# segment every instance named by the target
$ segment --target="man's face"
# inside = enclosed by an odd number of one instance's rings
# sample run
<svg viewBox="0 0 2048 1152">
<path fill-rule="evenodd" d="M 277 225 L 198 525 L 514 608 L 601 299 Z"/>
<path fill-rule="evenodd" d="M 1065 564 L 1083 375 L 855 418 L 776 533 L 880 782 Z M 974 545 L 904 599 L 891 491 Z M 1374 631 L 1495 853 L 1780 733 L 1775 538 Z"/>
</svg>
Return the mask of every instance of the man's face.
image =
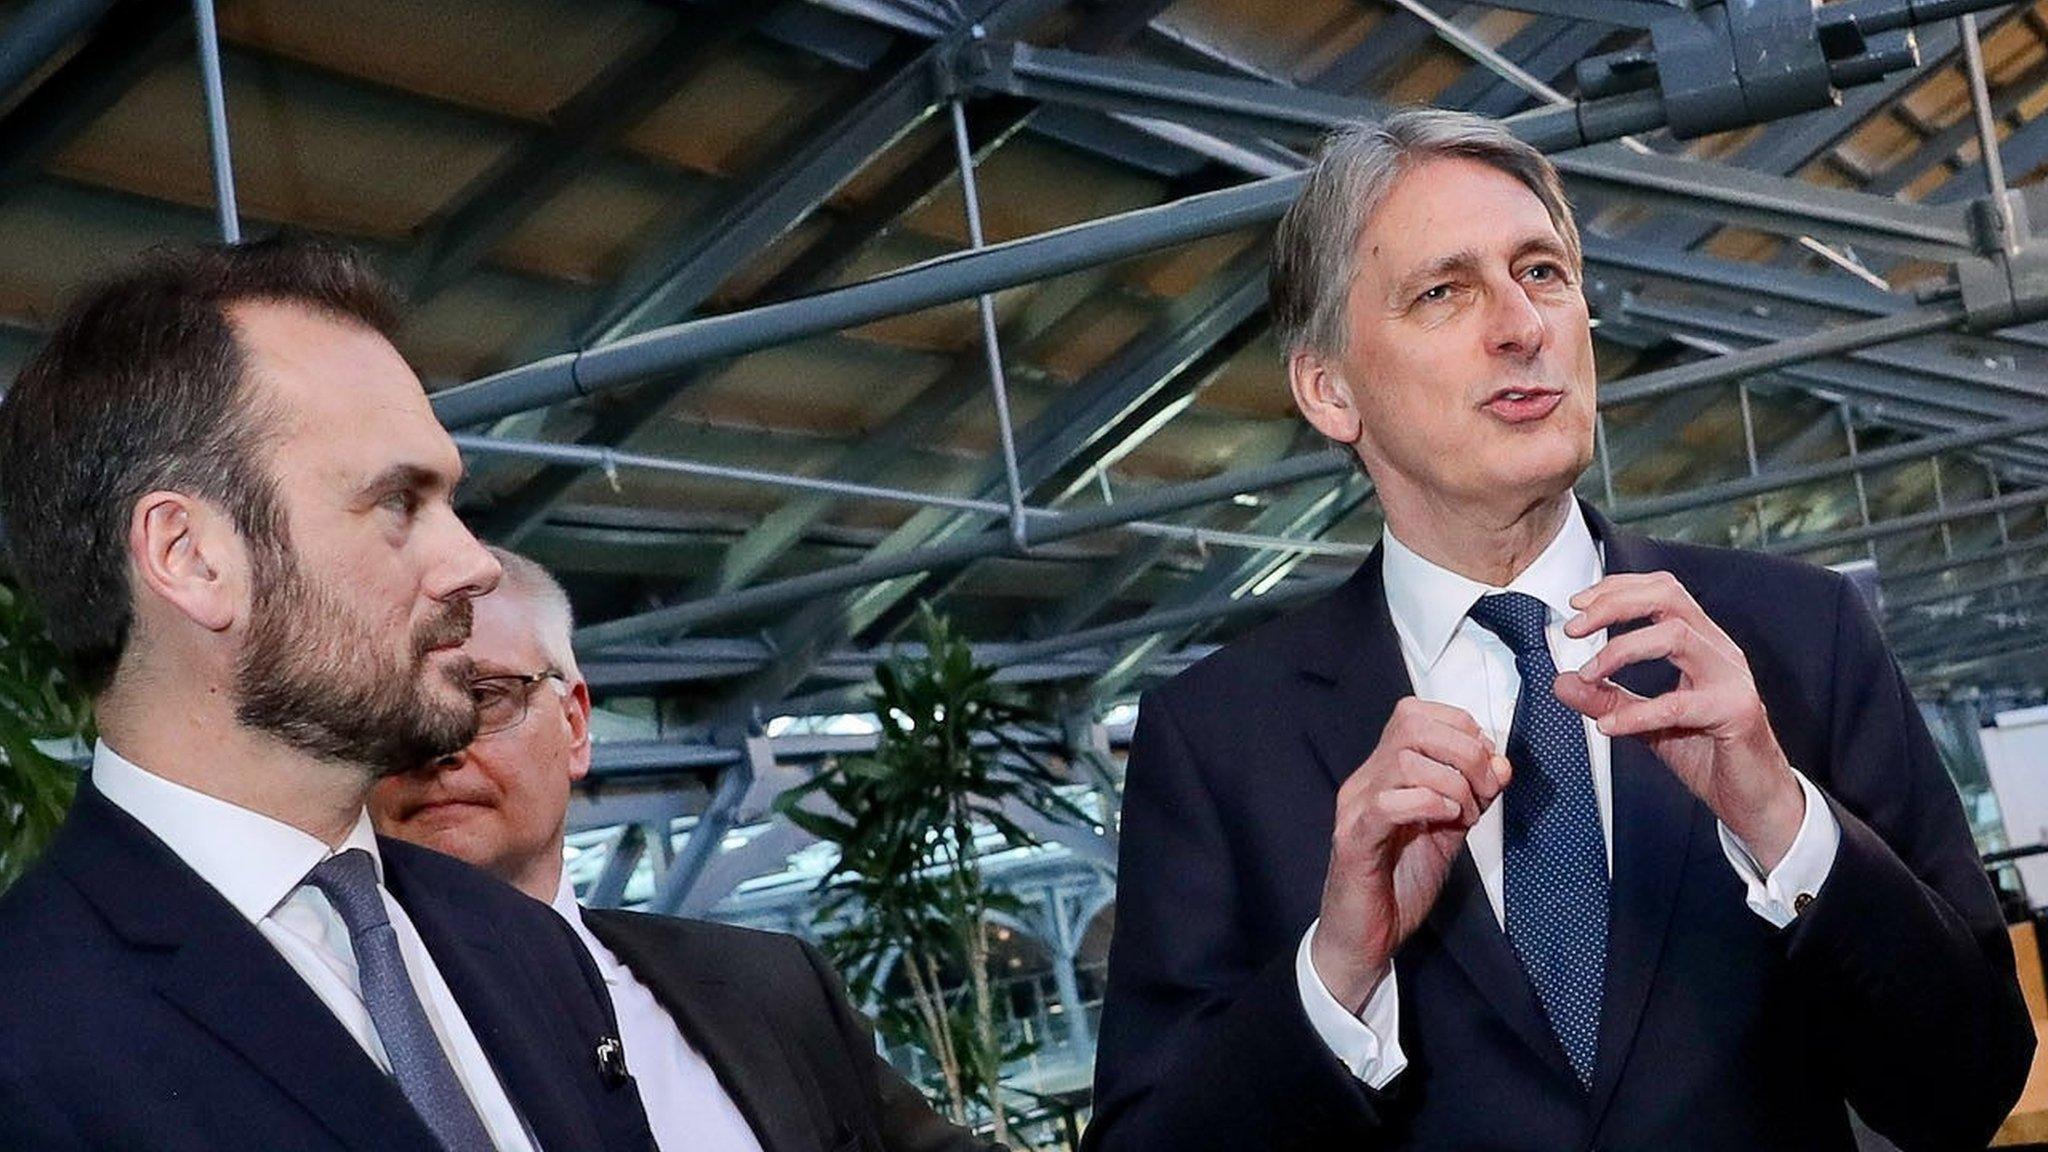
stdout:
<svg viewBox="0 0 2048 1152">
<path fill-rule="evenodd" d="M 243 304 L 232 312 L 258 396 L 268 402 L 273 435 L 267 460 L 287 541 L 282 550 L 251 543 L 251 608 L 234 680 L 240 722 L 323 758 L 394 772 L 462 746 L 475 730 L 468 659 L 459 648 L 469 631 L 470 599 L 495 586 L 499 567 L 456 518 L 450 497 L 462 471 L 459 455 L 433 415 L 417 378 L 389 342 L 364 326 L 287 305 Z"/>
<path fill-rule="evenodd" d="M 1563 241 L 1535 194 L 1510 174 L 1471 159 L 1432 158 L 1402 175 L 1361 233 L 1347 306 L 1348 343 L 1341 355 L 1294 366 L 1294 385 L 1304 411 L 1325 435 L 1353 445 L 1390 505 L 1516 510 L 1565 492 L 1593 458 L 1596 382 L 1588 309 Z M 1316 389 L 1341 389 L 1345 405 L 1317 404 Z"/>
<path fill-rule="evenodd" d="M 548 860 L 557 864 L 572 782 L 588 772 L 588 691 L 579 683 L 548 679 L 525 688 L 525 717 L 509 728 L 479 736 L 458 754 L 421 764 L 412 771 L 380 779 L 371 792 L 370 807 L 380 831 L 453 855 L 522 887 Z M 536 622 L 547 619 L 513 591 L 500 591 L 475 602 L 474 627 L 464 651 L 474 660 L 475 676 L 529 676 L 554 667 L 535 632 Z"/>
</svg>

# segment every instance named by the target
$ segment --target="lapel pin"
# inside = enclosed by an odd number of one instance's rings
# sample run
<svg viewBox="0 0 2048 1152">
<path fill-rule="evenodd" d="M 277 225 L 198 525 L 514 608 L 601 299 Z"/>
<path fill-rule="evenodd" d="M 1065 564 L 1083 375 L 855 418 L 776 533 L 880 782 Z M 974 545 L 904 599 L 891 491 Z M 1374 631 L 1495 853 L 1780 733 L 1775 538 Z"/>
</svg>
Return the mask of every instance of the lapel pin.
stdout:
<svg viewBox="0 0 2048 1152">
<path fill-rule="evenodd" d="M 605 1036 L 600 1039 L 595 1052 L 597 1066 L 604 1083 L 611 1088 L 621 1087 L 631 1081 L 622 1044 L 616 1037 Z"/>
</svg>

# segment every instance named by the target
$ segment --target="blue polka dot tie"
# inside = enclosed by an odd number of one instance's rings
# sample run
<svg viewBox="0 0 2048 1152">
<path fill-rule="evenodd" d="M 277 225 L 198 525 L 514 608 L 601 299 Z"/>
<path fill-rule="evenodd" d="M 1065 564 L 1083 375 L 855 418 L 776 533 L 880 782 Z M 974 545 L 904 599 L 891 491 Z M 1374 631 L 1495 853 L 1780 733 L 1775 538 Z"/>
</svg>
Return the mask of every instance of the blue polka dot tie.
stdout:
<svg viewBox="0 0 2048 1152">
<path fill-rule="evenodd" d="M 1506 752 L 1516 774 L 1504 794 L 1504 930 L 1532 983 L 1545 1014 L 1582 1086 L 1590 1086 L 1596 1057 L 1608 930 L 1609 874 L 1582 717 L 1557 699 L 1553 687 L 1557 672 L 1546 638 L 1548 607 L 1533 596 L 1514 592 L 1482 596 L 1469 613 L 1473 620 L 1499 637 L 1513 653 L 1521 685 Z"/>
</svg>

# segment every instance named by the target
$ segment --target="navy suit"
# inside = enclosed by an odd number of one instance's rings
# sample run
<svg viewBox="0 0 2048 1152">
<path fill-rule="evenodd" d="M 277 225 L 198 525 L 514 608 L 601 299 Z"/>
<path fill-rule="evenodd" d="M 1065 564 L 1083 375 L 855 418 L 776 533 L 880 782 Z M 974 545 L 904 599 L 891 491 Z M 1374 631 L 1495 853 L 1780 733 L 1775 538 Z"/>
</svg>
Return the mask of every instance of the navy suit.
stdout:
<svg viewBox="0 0 2048 1152">
<path fill-rule="evenodd" d="M 2019 1094 L 2034 1043 L 2003 924 L 1948 777 L 1874 622 L 1847 581 L 1824 570 L 1755 554 L 1653 541 L 1618 531 L 1587 510 L 1610 573 L 1669 570 L 1745 652 L 1785 753 L 1828 796 L 1842 836 L 1829 880 L 1793 924 L 1780 931 L 1752 912 L 1718 842 L 1715 818 L 1638 739 L 1614 739 L 1610 936 L 1597 1062 L 1590 1094 L 1581 1090 L 1489 905 L 1469 853 L 1461 853 L 1431 914 L 1395 957 L 1407 1069 L 1382 1092 L 1356 1081 L 1310 1027 L 1296 988 L 1295 950 L 1320 906 L 1338 787 L 1375 749 L 1394 704 L 1412 692 L 1386 603 L 1377 552 L 1330 597 L 1254 632 L 1149 694 L 1142 703 L 1125 786 L 1117 924 L 1098 1057 L 1093 1152 L 1220 1149 L 1852 1149 L 1844 1101 L 1906 1150 L 1982 1147 Z M 1677 672 L 1662 661 L 1630 668 L 1618 679 L 1644 695 L 1668 690 Z"/>
<path fill-rule="evenodd" d="M 588 929 L 654 994 L 681 1032 L 704 1057 L 749 1124 L 764 1152 L 1002 1152 L 1002 1148 L 946 1121 L 876 1050 L 871 1029 L 853 1007 L 838 976 L 818 950 L 796 937 L 714 923 L 615 910 L 584 909 Z"/>
<path fill-rule="evenodd" d="M 0 900 L 0 1149 L 212 1152 L 223 1148 L 439 1152 L 437 1143 L 397 1088 L 257 928 L 138 822 L 86 782 L 47 857 Z M 648 1151 L 653 1145 L 632 1083 L 606 1081 L 595 1058 L 600 1038 L 617 1035 L 608 1000 L 594 967 L 569 928 L 547 907 L 454 859 L 385 838 L 379 842 L 387 886 L 409 914 L 512 1101 L 546 1152 Z"/>
</svg>

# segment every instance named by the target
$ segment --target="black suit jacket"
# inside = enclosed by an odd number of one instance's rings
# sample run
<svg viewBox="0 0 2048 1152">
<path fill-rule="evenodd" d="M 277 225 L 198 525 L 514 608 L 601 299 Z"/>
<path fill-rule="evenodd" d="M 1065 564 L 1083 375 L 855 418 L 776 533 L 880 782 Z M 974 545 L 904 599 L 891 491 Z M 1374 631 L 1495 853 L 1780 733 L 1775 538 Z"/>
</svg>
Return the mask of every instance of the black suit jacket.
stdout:
<svg viewBox="0 0 2048 1152">
<path fill-rule="evenodd" d="M 653 994 L 717 1075 L 767 1152 L 988 1152 L 999 1148 L 946 1121 L 877 1053 L 869 1027 L 852 1006 L 835 971 L 809 944 L 795 937 L 700 921 L 611 910 L 585 909 L 585 924 Z"/>
<path fill-rule="evenodd" d="M 439 1152 L 439 1146 L 398 1089 L 259 931 L 141 824 L 107 800 L 87 781 L 46 858 L 0 900 L 0 1150 L 214 1152 L 221 1149 L 377 1152 Z M 594 1057 L 600 1039 L 617 1033 L 596 968 L 566 925 L 543 905 L 456 860 L 402 842 L 379 840 L 386 884 L 412 919 L 509 1096 L 546 1152 L 648 1152 L 652 1141 L 633 1086 L 605 1082 Z"/>
<path fill-rule="evenodd" d="M 1982 1147 L 2021 1090 L 2034 1040 L 2002 922 L 1951 785 L 1905 685 L 1857 593 L 1835 573 L 1755 554 L 1653 541 L 1615 530 L 1587 510 L 1610 572 L 1671 571 L 1745 652 L 1785 753 L 1828 797 L 1842 837 L 1824 889 L 1790 927 L 1778 931 L 1748 909 L 1710 814 L 1637 739 L 1613 741 L 1613 873 L 1606 985 L 1593 1089 L 1582 1093 L 1491 910 L 1468 852 L 1461 854 L 1432 913 L 1395 958 L 1407 1069 L 1383 1093 L 1366 1089 L 1336 1060 L 1309 1025 L 1296 988 L 1295 950 L 1319 908 L 1338 787 L 1374 749 L 1395 702 L 1411 693 L 1374 555 L 1334 594 L 1233 644 L 1145 697 L 1125 786 L 1118 915 L 1097 1066 L 1097 1116 L 1087 1136 L 1095 1152 L 1219 1149 L 1851 1149 L 1844 1101 L 1906 1150 Z M 1645 695 L 1668 690 L 1677 673 L 1660 661 L 1627 670 L 1621 681 Z"/>
</svg>

